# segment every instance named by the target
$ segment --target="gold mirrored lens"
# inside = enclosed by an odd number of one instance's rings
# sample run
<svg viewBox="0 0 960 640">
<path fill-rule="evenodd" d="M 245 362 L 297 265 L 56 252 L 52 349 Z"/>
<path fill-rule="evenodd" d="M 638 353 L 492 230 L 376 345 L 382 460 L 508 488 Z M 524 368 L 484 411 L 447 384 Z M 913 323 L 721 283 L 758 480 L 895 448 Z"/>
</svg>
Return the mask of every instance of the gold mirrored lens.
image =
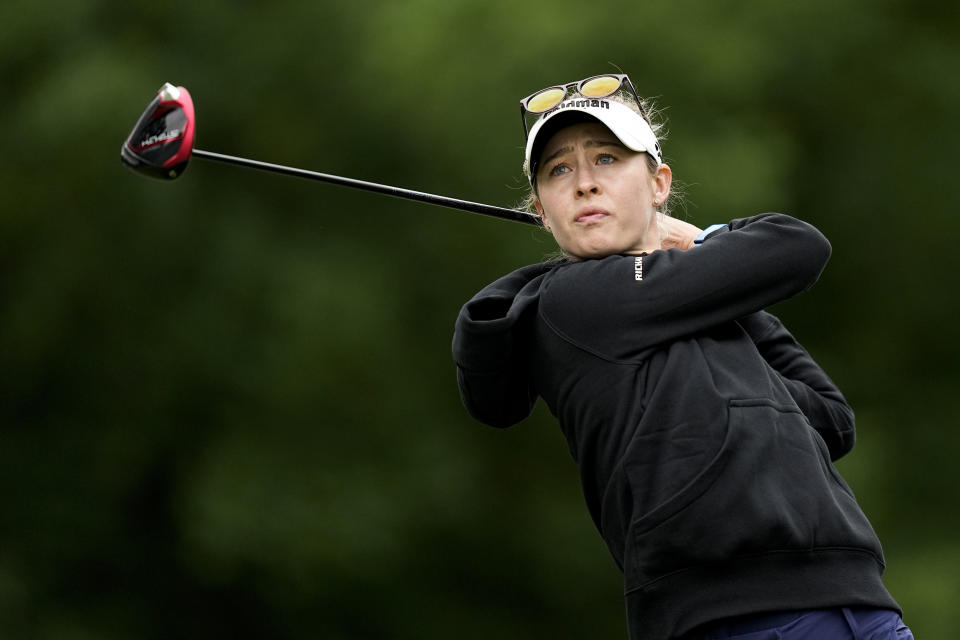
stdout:
<svg viewBox="0 0 960 640">
<path fill-rule="evenodd" d="M 529 99 L 526 106 L 527 111 L 534 113 L 539 113 L 551 109 L 562 101 L 565 95 L 565 90 L 558 87 L 553 87 L 539 92 Z"/>
<path fill-rule="evenodd" d="M 582 95 L 586 97 L 604 97 L 612 94 L 620 87 L 621 81 L 617 77 L 611 76 L 600 76 L 589 80 L 585 82 L 580 86 L 579 90 Z"/>
</svg>

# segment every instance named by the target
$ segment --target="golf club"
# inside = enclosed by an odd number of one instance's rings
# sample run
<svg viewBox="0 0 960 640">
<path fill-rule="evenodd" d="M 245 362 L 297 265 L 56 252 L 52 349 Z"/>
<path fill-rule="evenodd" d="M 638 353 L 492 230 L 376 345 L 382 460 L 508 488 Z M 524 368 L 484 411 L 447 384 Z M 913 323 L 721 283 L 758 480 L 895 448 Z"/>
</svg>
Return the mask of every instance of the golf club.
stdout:
<svg viewBox="0 0 960 640">
<path fill-rule="evenodd" d="M 539 218 L 526 212 L 354 179 L 212 152 L 193 148 L 196 128 L 193 101 L 186 88 L 165 83 L 140 117 L 121 148 L 121 160 L 125 165 L 142 174 L 159 179 L 173 180 L 182 175 L 192 157 L 341 185 L 397 197 L 539 226 Z"/>
</svg>

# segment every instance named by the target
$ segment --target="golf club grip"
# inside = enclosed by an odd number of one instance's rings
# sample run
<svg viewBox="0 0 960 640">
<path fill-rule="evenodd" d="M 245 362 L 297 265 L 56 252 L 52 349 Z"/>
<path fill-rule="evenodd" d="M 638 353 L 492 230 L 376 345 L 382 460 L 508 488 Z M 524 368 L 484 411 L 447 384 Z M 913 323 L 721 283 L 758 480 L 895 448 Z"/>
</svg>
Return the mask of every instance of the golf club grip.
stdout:
<svg viewBox="0 0 960 640">
<path fill-rule="evenodd" d="M 365 181 L 264 162 L 197 149 L 193 149 L 191 156 L 204 159 L 277 173 L 316 180 L 426 203 L 519 222 L 536 226 L 541 226 L 538 217 L 522 211 L 494 206 Z"/>
</svg>

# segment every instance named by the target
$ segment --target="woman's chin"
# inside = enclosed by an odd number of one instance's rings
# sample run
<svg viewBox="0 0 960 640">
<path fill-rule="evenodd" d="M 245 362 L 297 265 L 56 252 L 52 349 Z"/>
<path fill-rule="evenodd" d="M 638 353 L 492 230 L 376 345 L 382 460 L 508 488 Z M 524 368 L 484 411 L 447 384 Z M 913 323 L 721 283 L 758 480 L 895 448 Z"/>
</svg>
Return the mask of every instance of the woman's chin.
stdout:
<svg viewBox="0 0 960 640">
<path fill-rule="evenodd" d="M 617 243 L 608 242 L 610 243 L 592 243 L 588 245 L 582 245 L 577 247 L 573 250 L 566 251 L 576 257 L 582 259 L 597 259 L 616 254 L 624 253 L 626 248 Z"/>
</svg>

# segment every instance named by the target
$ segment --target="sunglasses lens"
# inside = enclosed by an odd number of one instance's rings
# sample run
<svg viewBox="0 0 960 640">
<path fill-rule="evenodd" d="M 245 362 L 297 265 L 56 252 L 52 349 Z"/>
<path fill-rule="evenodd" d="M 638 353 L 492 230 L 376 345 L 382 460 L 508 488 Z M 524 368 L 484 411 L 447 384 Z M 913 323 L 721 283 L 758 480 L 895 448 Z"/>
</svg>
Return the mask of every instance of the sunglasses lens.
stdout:
<svg viewBox="0 0 960 640">
<path fill-rule="evenodd" d="M 527 101 L 526 108 L 530 113 L 539 113 L 549 110 L 561 102 L 566 94 L 565 89 L 557 87 L 553 87 L 544 90 L 534 95 Z"/>
<path fill-rule="evenodd" d="M 599 76 L 588 80 L 582 83 L 579 88 L 580 93 L 586 97 L 604 97 L 612 94 L 621 86 L 621 80 L 614 76 Z"/>
</svg>

